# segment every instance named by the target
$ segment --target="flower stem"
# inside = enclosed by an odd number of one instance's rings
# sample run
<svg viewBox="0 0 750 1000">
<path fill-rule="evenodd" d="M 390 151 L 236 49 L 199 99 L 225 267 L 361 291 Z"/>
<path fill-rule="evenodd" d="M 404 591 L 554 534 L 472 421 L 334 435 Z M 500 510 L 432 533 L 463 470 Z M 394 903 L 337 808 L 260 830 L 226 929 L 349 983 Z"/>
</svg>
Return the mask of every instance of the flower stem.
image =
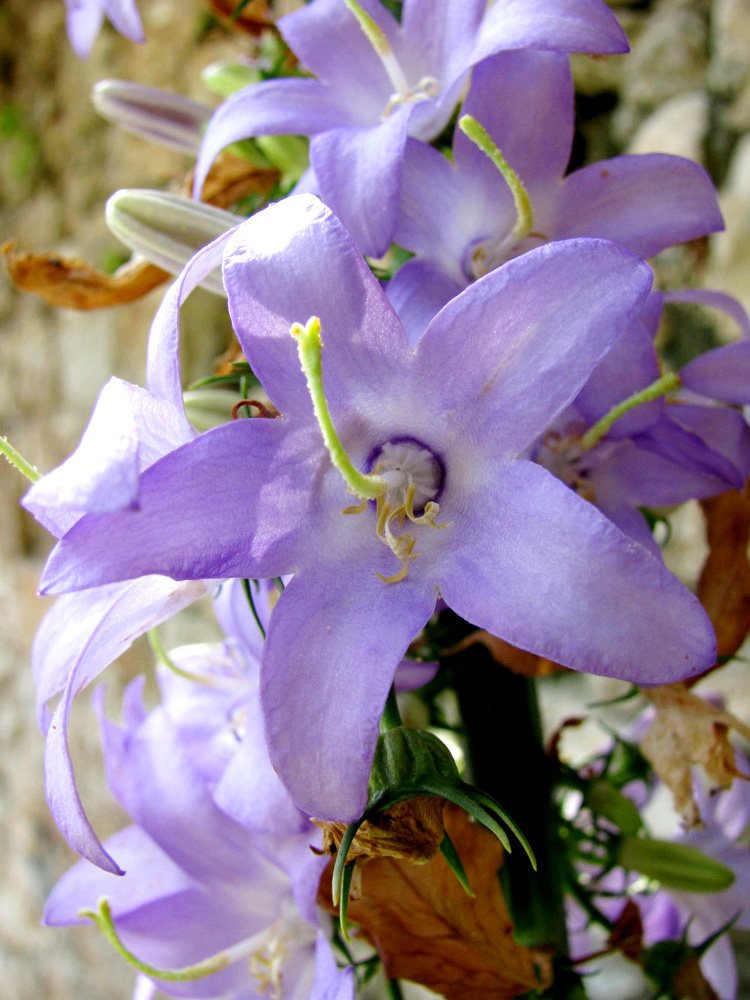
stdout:
<svg viewBox="0 0 750 1000">
<path fill-rule="evenodd" d="M 667 373 L 643 389 L 614 406 L 582 436 L 580 444 L 583 450 L 589 450 L 604 436 L 615 421 L 632 409 L 646 402 L 654 400 L 681 386 L 680 376 L 675 373 Z"/>
<path fill-rule="evenodd" d="M 514 674 L 493 660 L 488 650 L 482 644 L 473 644 L 451 658 L 452 665 L 458 668 L 456 686 L 468 743 L 468 757 L 472 780 L 499 801 L 528 838 L 538 861 L 538 871 L 534 871 L 524 854 L 506 855 L 500 874 L 504 895 L 514 922 L 516 940 L 529 947 L 552 946 L 559 953 L 565 950 L 567 938 L 564 914 L 562 881 L 552 799 L 551 770 L 543 747 L 535 680 Z"/>
</svg>

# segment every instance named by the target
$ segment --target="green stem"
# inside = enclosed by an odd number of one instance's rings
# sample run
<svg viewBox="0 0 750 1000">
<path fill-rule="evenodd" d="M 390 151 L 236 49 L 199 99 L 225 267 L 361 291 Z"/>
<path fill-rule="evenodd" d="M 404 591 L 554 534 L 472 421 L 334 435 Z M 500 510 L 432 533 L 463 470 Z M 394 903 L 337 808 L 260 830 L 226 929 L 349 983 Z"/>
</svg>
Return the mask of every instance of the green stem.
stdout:
<svg viewBox="0 0 750 1000">
<path fill-rule="evenodd" d="M 9 463 L 24 475 L 33 483 L 37 482 L 42 476 L 37 469 L 24 459 L 22 455 L 15 449 L 5 437 L 0 437 L 0 452 L 6 459 Z"/>
<path fill-rule="evenodd" d="M 582 436 L 580 444 L 583 450 L 589 450 L 604 436 L 615 421 L 632 409 L 646 402 L 654 400 L 681 386 L 681 381 L 677 373 L 667 373 L 642 390 L 614 406 Z"/>
<path fill-rule="evenodd" d="M 392 684 L 386 701 L 380 723 L 380 732 L 384 733 L 403 726 L 403 722 L 400 714 L 394 685 Z"/>
<path fill-rule="evenodd" d="M 553 946 L 558 953 L 565 951 L 567 941 L 563 903 L 563 883 L 559 860 L 561 847 L 557 842 L 550 767 L 543 748 L 540 719 L 534 680 L 516 675 L 494 661 L 484 645 L 475 644 L 452 657 L 452 664 L 458 667 L 456 687 L 467 738 L 469 763 L 473 782 L 494 797 L 513 818 L 528 839 L 538 861 L 538 872 L 533 870 L 526 856 L 517 852 L 505 856 L 500 874 L 505 897 L 515 925 L 515 938 L 528 947 Z"/>
</svg>

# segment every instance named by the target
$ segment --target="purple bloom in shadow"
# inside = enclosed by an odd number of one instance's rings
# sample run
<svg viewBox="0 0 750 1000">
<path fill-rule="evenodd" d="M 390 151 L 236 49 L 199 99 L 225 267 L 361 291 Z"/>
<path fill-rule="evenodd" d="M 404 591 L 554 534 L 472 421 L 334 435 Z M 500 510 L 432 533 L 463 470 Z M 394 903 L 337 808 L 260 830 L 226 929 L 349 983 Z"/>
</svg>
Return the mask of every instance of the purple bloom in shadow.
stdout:
<svg viewBox="0 0 750 1000">
<path fill-rule="evenodd" d="M 660 684 L 699 673 L 714 662 L 715 644 L 709 621 L 695 598 L 648 552 L 537 464 L 518 457 L 573 400 L 634 311 L 639 311 L 651 285 L 650 269 L 631 253 L 606 241 L 571 240 L 533 250 L 477 282 L 439 313 L 415 350 L 358 251 L 335 217 L 314 197 L 290 198 L 251 218 L 225 239 L 224 278 L 233 323 L 245 354 L 281 417 L 236 421 L 201 435 L 153 464 L 140 477 L 138 508 L 86 515 L 60 540 L 47 565 L 41 586 L 46 592 L 75 590 L 159 572 L 175 579 L 258 578 L 295 574 L 272 612 L 263 658 L 261 693 L 271 760 L 301 809 L 322 819 L 353 820 L 363 809 L 381 712 L 398 663 L 434 609 L 438 595 L 463 618 L 519 646 L 580 670 Z M 405 509 L 402 525 L 368 504 L 347 515 L 353 499 L 326 449 L 290 329 L 318 315 L 323 329 L 323 384 L 334 426 L 350 460 L 365 473 L 378 466 L 391 479 L 385 502 Z M 178 304 L 189 284 L 184 274 L 162 306 L 153 330 L 152 359 L 176 351 Z M 196 282 L 214 250 L 199 253 L 186 271 Z M 176 353 L 165 386 L 178 384 Z M 408 484 L 418 484 L 420 493 L 405 500 Z"/>
<path fill-rule="evenodd" d="M 399 202 L 402 164 L 407 135 L 426 142 L 438 136 L 449 120 L 472 67 L 499 50 L 532 48 L 599 53 L 626 52 L 628 42 L 613 16 L 599 0 L 498 0 L 486 10 L 485 0 L 405 0 L 401 24 L 376 0 L 359 0 L 382 33 L 391 54 L 382 60 L 343 0 L 318 0 L 277 22 L 281 35 L 303 64 L 318 78 L 274 79 L 247 87 L 223 102 L 209 124 L 196 168 L 196 190 L 198 194 L 212 161 L 224 147 L 241 138 L 270 134 L 311 135 L 310 157 L 318 193 L 344 223 L 363 252 L 378 256 L 387 249 L 395 228 Z M 505 101 L 502 91 L 492 86 L 493 99 Z"/>
</svg>

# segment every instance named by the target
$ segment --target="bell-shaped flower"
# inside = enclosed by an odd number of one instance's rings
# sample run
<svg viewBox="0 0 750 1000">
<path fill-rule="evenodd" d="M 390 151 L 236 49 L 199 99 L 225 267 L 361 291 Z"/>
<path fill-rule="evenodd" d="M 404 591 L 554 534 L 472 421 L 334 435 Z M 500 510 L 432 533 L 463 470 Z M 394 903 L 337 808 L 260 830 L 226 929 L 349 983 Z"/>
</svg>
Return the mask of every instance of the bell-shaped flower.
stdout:
<svg viewBox="0 0 750 1000">
<path fill-rule="evenodd" d="M 271 134 L 312 136 L 309 153 L 317 191 L 344 223 L 363 252 L 378 256 L 388 248 L 396 225 L 402 165 L 407 136 L 426 142 L 438 136 L 450 119 L 472 67 L 499 50 L 530 48 L 600 53 L 627 52 L 627 40 L 613 16 L 599 0 L 498 0 L 488 7 L 484 0 L 404 0 L 401 24 L 376 0 L 317 0 L 276 22 L 284 40 L 316 79 L 298 77 L 265 81 L 240 90 L 220 106 L 208 126 L 196 169 L 196 194 L 200 190 L 212 161 L 224 147 L 242 138 Z M 507 101 L 502 89 L 492 85 L 493 100 Z"/>
<path fill-rule="evenodd" d="M 476 67 L 462 111 L 477 121 L 506 162 L 502 172 L 483 150 L 457 127 L 450 160 L 428 145 L 410 140 L 406 145 L 399 216 L 394 241 L 415 254 L 394 276 L 387 291 L 413 343 L 438 309 L 467 285 L 505 261 L 547 241 L 580 236 L 611 238 L 646 259 L 671 245 L 724 228 L 716 194 L 706 170 L 685 158 L 661 154 L 622 156 L 578 169 L 565 176 L 574 136 L 574 92 L 568 58 L 558 52 L 518 51 L 500 52 Z"/>
<path fill-rule="evenodd" d="M 263 742 L 260 714 L 250 709 L 257 698 L 257 672 L 238 646 L 225 645 L 173 654 L 180 676 L 161 674 L 163 704 L 147 715 L 141 701 L 142 677 L 126 691 L 122 727 L 104 718 L 102 696 L 98 698 L 108 780 L 114 796 L 135 824 L 114 835 L 105 845 L 128 871 L 119 878 L 82 860 L 52 889 L 43 920 L 52 926 L 95 920 L 132 966 L 165 993 L 189 997 L 261 998 L 270 994 L 297 1000 L 352 1000 L 352 970 L 339 970 L 328 942 L 320 928 L 315 903 L 317 887 L 327 859 L 312 853 L 309 845 L 321 842 L 320 832 L 294 807 L 271 769 Z M 257 751 L 255 765 L 267 779 L 245 787 L 243 801 L 250 809 L 274 818 L 274 839 L 259 842 L 257 830 L 247 830 L 216 805 L 212 793 L 237 748 L 247 739 Z"/>
<path fill-rule="evenodd" d="M 47 561 L 42 592 L 73 591 L 159 572 L 176 579 L 263 578 L 294 574 L 272 613 L 263 654 L 261 694 L 272 763 L 302 810 L 321 819 L 350 820 L 362 814 L 381 713 L 398 663 L 433 611 L 439 596 L 462 617 L 516 645 L 577 669 L 647 683 L 665 683 L 703 672 L 715 659 L 714 633 L 698 601 L 648 552 L 537 464 L 518 457 L 573 400 L 649 292 L 651 270 L 630 252 L 603 240 L 568 240 L 533 250 L 475 283 L 439 313 L 415 350 L 359 252 L 337 219 L 315 198 L 299 195 L 260 212 L 222 239 L 228 307 L 244 353 L 280 417 L 236 420 L 208 431 L 151 465 L 139 478 L 138 508 L 88 514 L 69 530 Z M 197 255 L 165 299 L 152 329 L 151 362 L 160 371 L 165 395 L 178 392 L 179 301 L 214 265 L 216 244 Z"/>
</svg>

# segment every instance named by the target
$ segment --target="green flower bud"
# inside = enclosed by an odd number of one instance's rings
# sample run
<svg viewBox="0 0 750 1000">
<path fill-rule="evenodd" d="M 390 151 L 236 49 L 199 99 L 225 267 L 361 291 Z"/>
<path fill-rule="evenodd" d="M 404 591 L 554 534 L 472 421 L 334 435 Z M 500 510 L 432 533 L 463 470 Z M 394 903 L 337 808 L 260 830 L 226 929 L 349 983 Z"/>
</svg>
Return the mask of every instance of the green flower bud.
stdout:
<svg viewBox="0 0 750 1000">
<path fill-rule="evenodd" d="M 734 873 L 724 865 L 691 846 L 684 844 L 627 836 L 621 841 L 618 852 L 618 863 L 627 869 L 637 871 L 659 882 L 662 886 L 682 891 L 707 893 L 723 891 L 732 885 L 735 880 Z"/>
</svg>

